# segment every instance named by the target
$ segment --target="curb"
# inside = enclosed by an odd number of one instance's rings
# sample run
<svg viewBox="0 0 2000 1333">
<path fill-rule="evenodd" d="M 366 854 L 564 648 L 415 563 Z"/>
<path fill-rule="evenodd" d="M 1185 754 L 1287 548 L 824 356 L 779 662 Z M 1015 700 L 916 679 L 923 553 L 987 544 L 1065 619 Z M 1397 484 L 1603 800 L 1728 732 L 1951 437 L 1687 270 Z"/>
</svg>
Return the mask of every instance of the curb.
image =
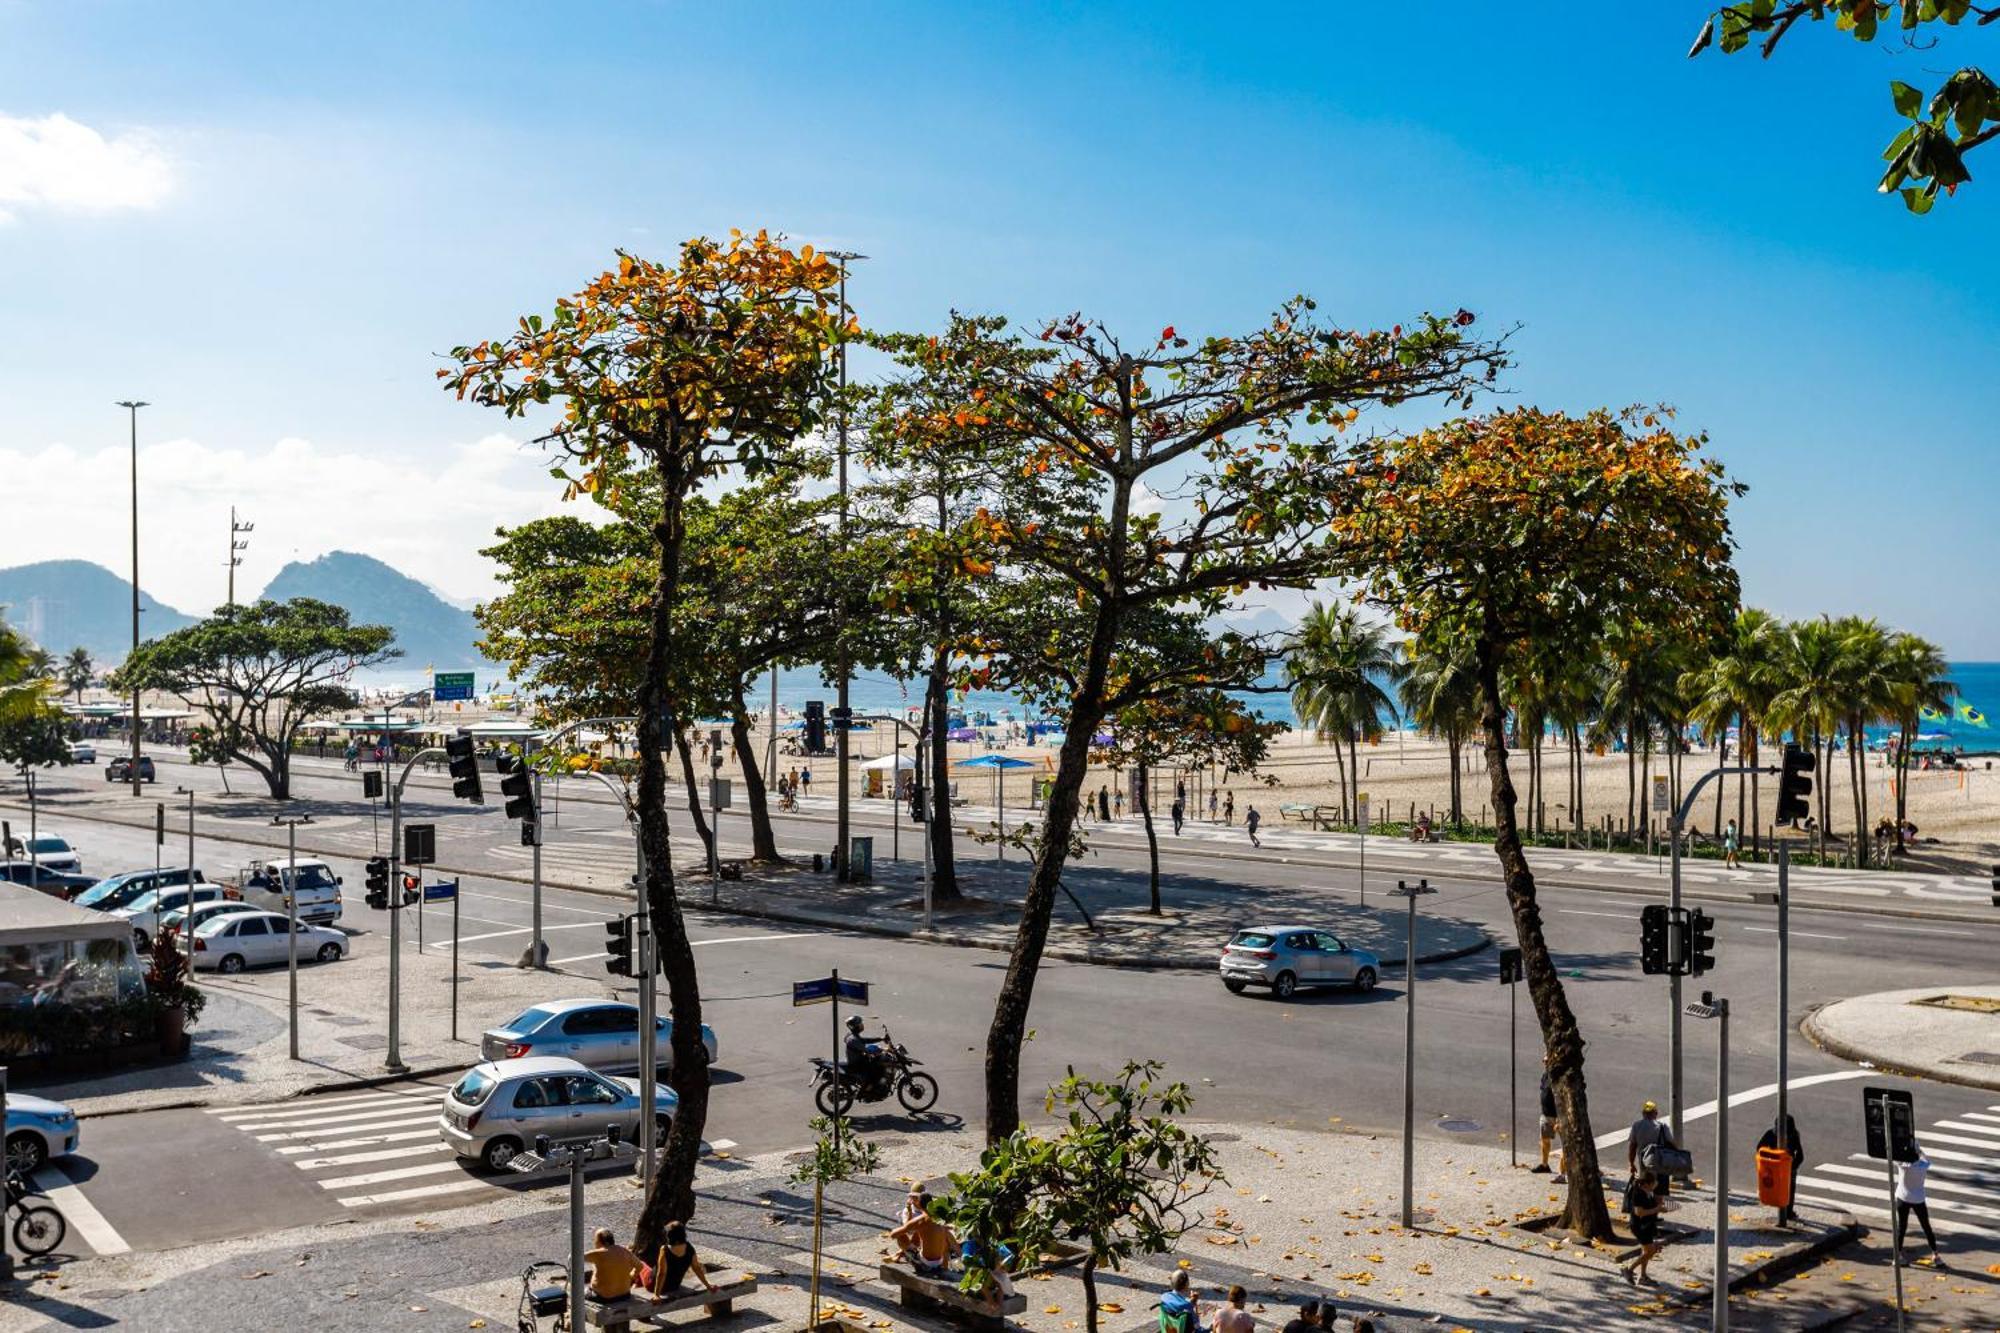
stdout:
<svg viewBox="0 0 2000 1333">
<path fill-rule="evenodd" d="M 462 1061 L 432 1066 L 413 1066 L 403 1073 L 360 1076 L 314 1085 L 268 1101 L 239 1103 L 245 1108 L 280 1105 L 326 1094 L 367 1089 L 454 1072 L 464 1068 Z M 100 1119 L 173 1110 L 207 1109 L 217 1104 L 217 1099 L 196 1097 L 155 1104 L 106 1108 L 79 1113 L 78 1120 Z"/>
<path fill-rule="evenodd" d="M 1934 1065 L 1916 1065 L 1893 1059 L 1885 1059 L 1877 1052 L 1862 1048 L 1826 1032 L 1817 1021 L 1821 1010 L 1816 1009 L 1805 1017 L 1799 1029 L 1816 1047 L 1837 1058 L 1857 1064 L 1866 1064 L 1886 1074 L 1923 1079 L 1991 1091 L 2000 1091 L 2000 1077 L 1962 1074 L 1956 1067 L 1944 1068 Z"/>
<path fill-rule="evenodd" d="M 1858 1238 L 1866 1228 L 1850 1213 L 1841 1213 L 1843 1220 L 1825 1234 L 1798 1248 L 1781 1253 L 1762 1263 L 1745 1269 L 1730 1279 L 1728 1289 L 1732 1294 L 1754 1286 L 1768 1285 Z M 1701 1309 L 1711 1303 L 1711 1288 L 1700 1293 L 1682 1293 L 1669 1302 L 1672 1309 Z M 1824 1321 L 1803 1323 L 1802 1328 L 1829 1327 L 1851 1317 L 1852 1311 L 1829 1315 Z"/>
</svg>

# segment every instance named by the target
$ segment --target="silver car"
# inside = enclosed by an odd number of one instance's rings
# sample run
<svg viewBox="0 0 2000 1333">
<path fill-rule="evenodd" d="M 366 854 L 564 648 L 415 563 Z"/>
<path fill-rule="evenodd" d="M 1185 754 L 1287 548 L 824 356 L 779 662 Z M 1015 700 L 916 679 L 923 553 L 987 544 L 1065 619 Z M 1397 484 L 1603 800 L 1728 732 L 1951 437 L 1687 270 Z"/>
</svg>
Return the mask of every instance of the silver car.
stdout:
<svg viewBox="0 0 2000 1333">
<path fill-rule="evenodd" d="M 477 1160 L 490 1170 L 499 1170 L 543 1135 L 557 1144 L 597 1138 L 613 1125 L 627 1142 L 636 1141 L 642 1108 L 635 1080 L 609 1078 L 565 1057 L 529 1057 L 480 1063 L 462 1076 L 446 1096 L 438 1123 L 439 1136 L 458 1157 Z M 678 1102 L 670 1087 L 656 1088 L 655 1122 L 658 1138 L 663 1142 Z"/>
<path fill-rule="evenodd" d="M 1351 948 L 1330 932 L 1305 926 L 1288 925 L 1240 930 L 1225 947 L 1219 963 L 1222 982 L 1231 993 L 1240 993 L 1248 986 L 1266 986 L 1277 999 L 1288 999 L 1301 986 L 1342 985 L 1366 994 L 1379 980 L 1380 961 L 1372 953 Z"/>
<path fill-rule="evenodd" d="M 212 968 L 226 974 L 237 974 L 255 965 L 287 965 L 291 952 L 287 918 L 280 914 L 262 911 L 220 915 L 198 925 L 193 936 L 192 966 L 197 970 Z M 297 955 L 301 961 L 334 962 L 346 956 L 349 947 L 348 936 L 337 930 L 300 921 L 297 925 Z"/>
<path fill-rule="evenodd" d="M 565 999 L 536 1004 L 502 1025 L 482 1034 L 481 1055 L 488 1060 L 514 1059 L 533 1055 L 564 1056 L 597 1070 L 637 1070 L 640 1066 L 638 1009 L 634 1004 L 594 999 Z M 657 1016 L 656 1065 L 660 1070 L 671 1067 L 671 1019 Z M 701 1034 L 711 1066 L 719 1059 L 719 1046 L 713 1030 L 704 1023 Z"/>
</svg>

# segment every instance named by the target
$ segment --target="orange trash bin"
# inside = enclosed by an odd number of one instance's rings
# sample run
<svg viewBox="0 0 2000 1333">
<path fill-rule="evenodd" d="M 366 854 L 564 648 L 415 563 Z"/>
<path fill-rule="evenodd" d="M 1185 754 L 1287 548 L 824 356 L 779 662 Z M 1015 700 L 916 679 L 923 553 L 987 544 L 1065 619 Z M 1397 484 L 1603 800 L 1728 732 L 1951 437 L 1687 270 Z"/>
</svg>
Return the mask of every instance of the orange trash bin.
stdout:
<svg viewBox="0 0 2000 1333">
<path fill-rule="evenodd" d="M 1762 1147 L 1756 1150 L 1756 1172 L 1759 1200 L 1762 1204 L 1779 1207 L 1786 1206 L 1790 1201 L 1793 1164 L 1790 1154 L 1776 1147 Z"/>
</svg>

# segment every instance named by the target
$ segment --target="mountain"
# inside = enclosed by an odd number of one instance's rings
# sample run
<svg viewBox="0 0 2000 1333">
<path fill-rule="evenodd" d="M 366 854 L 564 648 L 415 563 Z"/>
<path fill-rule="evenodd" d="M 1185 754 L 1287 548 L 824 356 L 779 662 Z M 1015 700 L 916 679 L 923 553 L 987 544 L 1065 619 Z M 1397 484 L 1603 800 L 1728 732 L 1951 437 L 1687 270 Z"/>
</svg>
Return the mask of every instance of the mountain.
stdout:
<svg viewBox="0 0 2000 1333">
<path fill-rule="evenodd" d="M 445 601 L 424 584 L 369 556 L 337 550 L 310 562 L 292 562 L 283 567 L 260 594 L 277 602 L 305 596 L 344 607 L 354 623 L 385 624 L 396 630 L 395 646 L 403 652 L 393 669 L 408 675 L 428 667 L 444 670 L 474 669 L 483 675 L 495 669 L 473 647 L 480 633 L 470 612 Z"/>
<path fill-rule="evenodd" d="M 58 658 L 76 646 L 85 647 L 100 666 L 111 666 L 123 660 L 131 645 L 131 581 L 97 564 L 80 560 L 51 560 L 0 570 L 0 617 Z M 148 640 L 193 623 L 195 618 L 159 602 L 141 589 L 141 635 Z"/>
</svg>

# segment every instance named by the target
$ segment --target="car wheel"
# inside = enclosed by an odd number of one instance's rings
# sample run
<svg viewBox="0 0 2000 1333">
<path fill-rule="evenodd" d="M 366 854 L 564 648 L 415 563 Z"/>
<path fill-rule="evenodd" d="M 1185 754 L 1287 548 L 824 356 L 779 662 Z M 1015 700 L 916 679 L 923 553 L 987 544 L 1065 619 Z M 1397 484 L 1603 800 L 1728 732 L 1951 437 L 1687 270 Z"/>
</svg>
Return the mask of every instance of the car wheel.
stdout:
<svg viewBox="0 0 2000 1333">
<path fill-rule="evenodd" d="M 671 1130 L 672 1118 L 669 1114 L 656 1114 L 655 1133 L 655 1140 L 656 1146 L 663 1146 Z"/>
<path fill-rule="evenodd" d="M 336 943 L 329 942 L 322 945 L 317 952 L 318 961 L 322 963 L 328 963 L 339 960 L 342 955 L 340 946 Z"/>
<path fill-rule="evenodd" d="M 9 1173 L 31 1174 L 45 1165 L 48 1159 L 47 1145 L 38 1134 L 23 1130 L 10 1135 L 6 1141 L 6 1163 Z"/>
<path fill-rule="evenodd" d="M 1290 999 L 1295 994 L 1297 983 L 1294 974 L 1289 971 L 1281 971 L 1275 979 L 1272 986 L 1272 993 L 1275 998 L 1282 1000 Z"/>
<path fill-rule="evenodd" d="M 148 952 L 151 946 L 151 940 L 147 932 L 142 929 L 134 929 L 134 943 L 135 951 L 142 954 Z"/>
<path fill-rule="evenodd" d="M 488 1141 L 481 1150 L 479 1161 L 487 1170 L 496 1172 L 505 1170 L 514 1157 L 520 1153 L 522 1145 L 519 1141 L 510 1137 L 501 1136 Z"/>
<path fill-rule="evenodd" d="M 1364 994 L 1372 991 L 1378 980 L 1375 970 L 1371 968 L 1363 968 L 1358 971 L 1354 983 L 1356 991 Z"/>
<path fill-rule="evenodd" d="M 1247 983 L 1241 980 L 1230 978 L 1225 978 L 1222 983 L 1228 992 L 1234 994 L 1241 994 L 1246 988 Z"/>
<path fill-rule="evenodd" d="M 233 953 L 224 956 L 219 963 L 219 971 L 228 974 L 240 974 L 245 970 L 246 962 L 242 956 Z"/>
</svg>

